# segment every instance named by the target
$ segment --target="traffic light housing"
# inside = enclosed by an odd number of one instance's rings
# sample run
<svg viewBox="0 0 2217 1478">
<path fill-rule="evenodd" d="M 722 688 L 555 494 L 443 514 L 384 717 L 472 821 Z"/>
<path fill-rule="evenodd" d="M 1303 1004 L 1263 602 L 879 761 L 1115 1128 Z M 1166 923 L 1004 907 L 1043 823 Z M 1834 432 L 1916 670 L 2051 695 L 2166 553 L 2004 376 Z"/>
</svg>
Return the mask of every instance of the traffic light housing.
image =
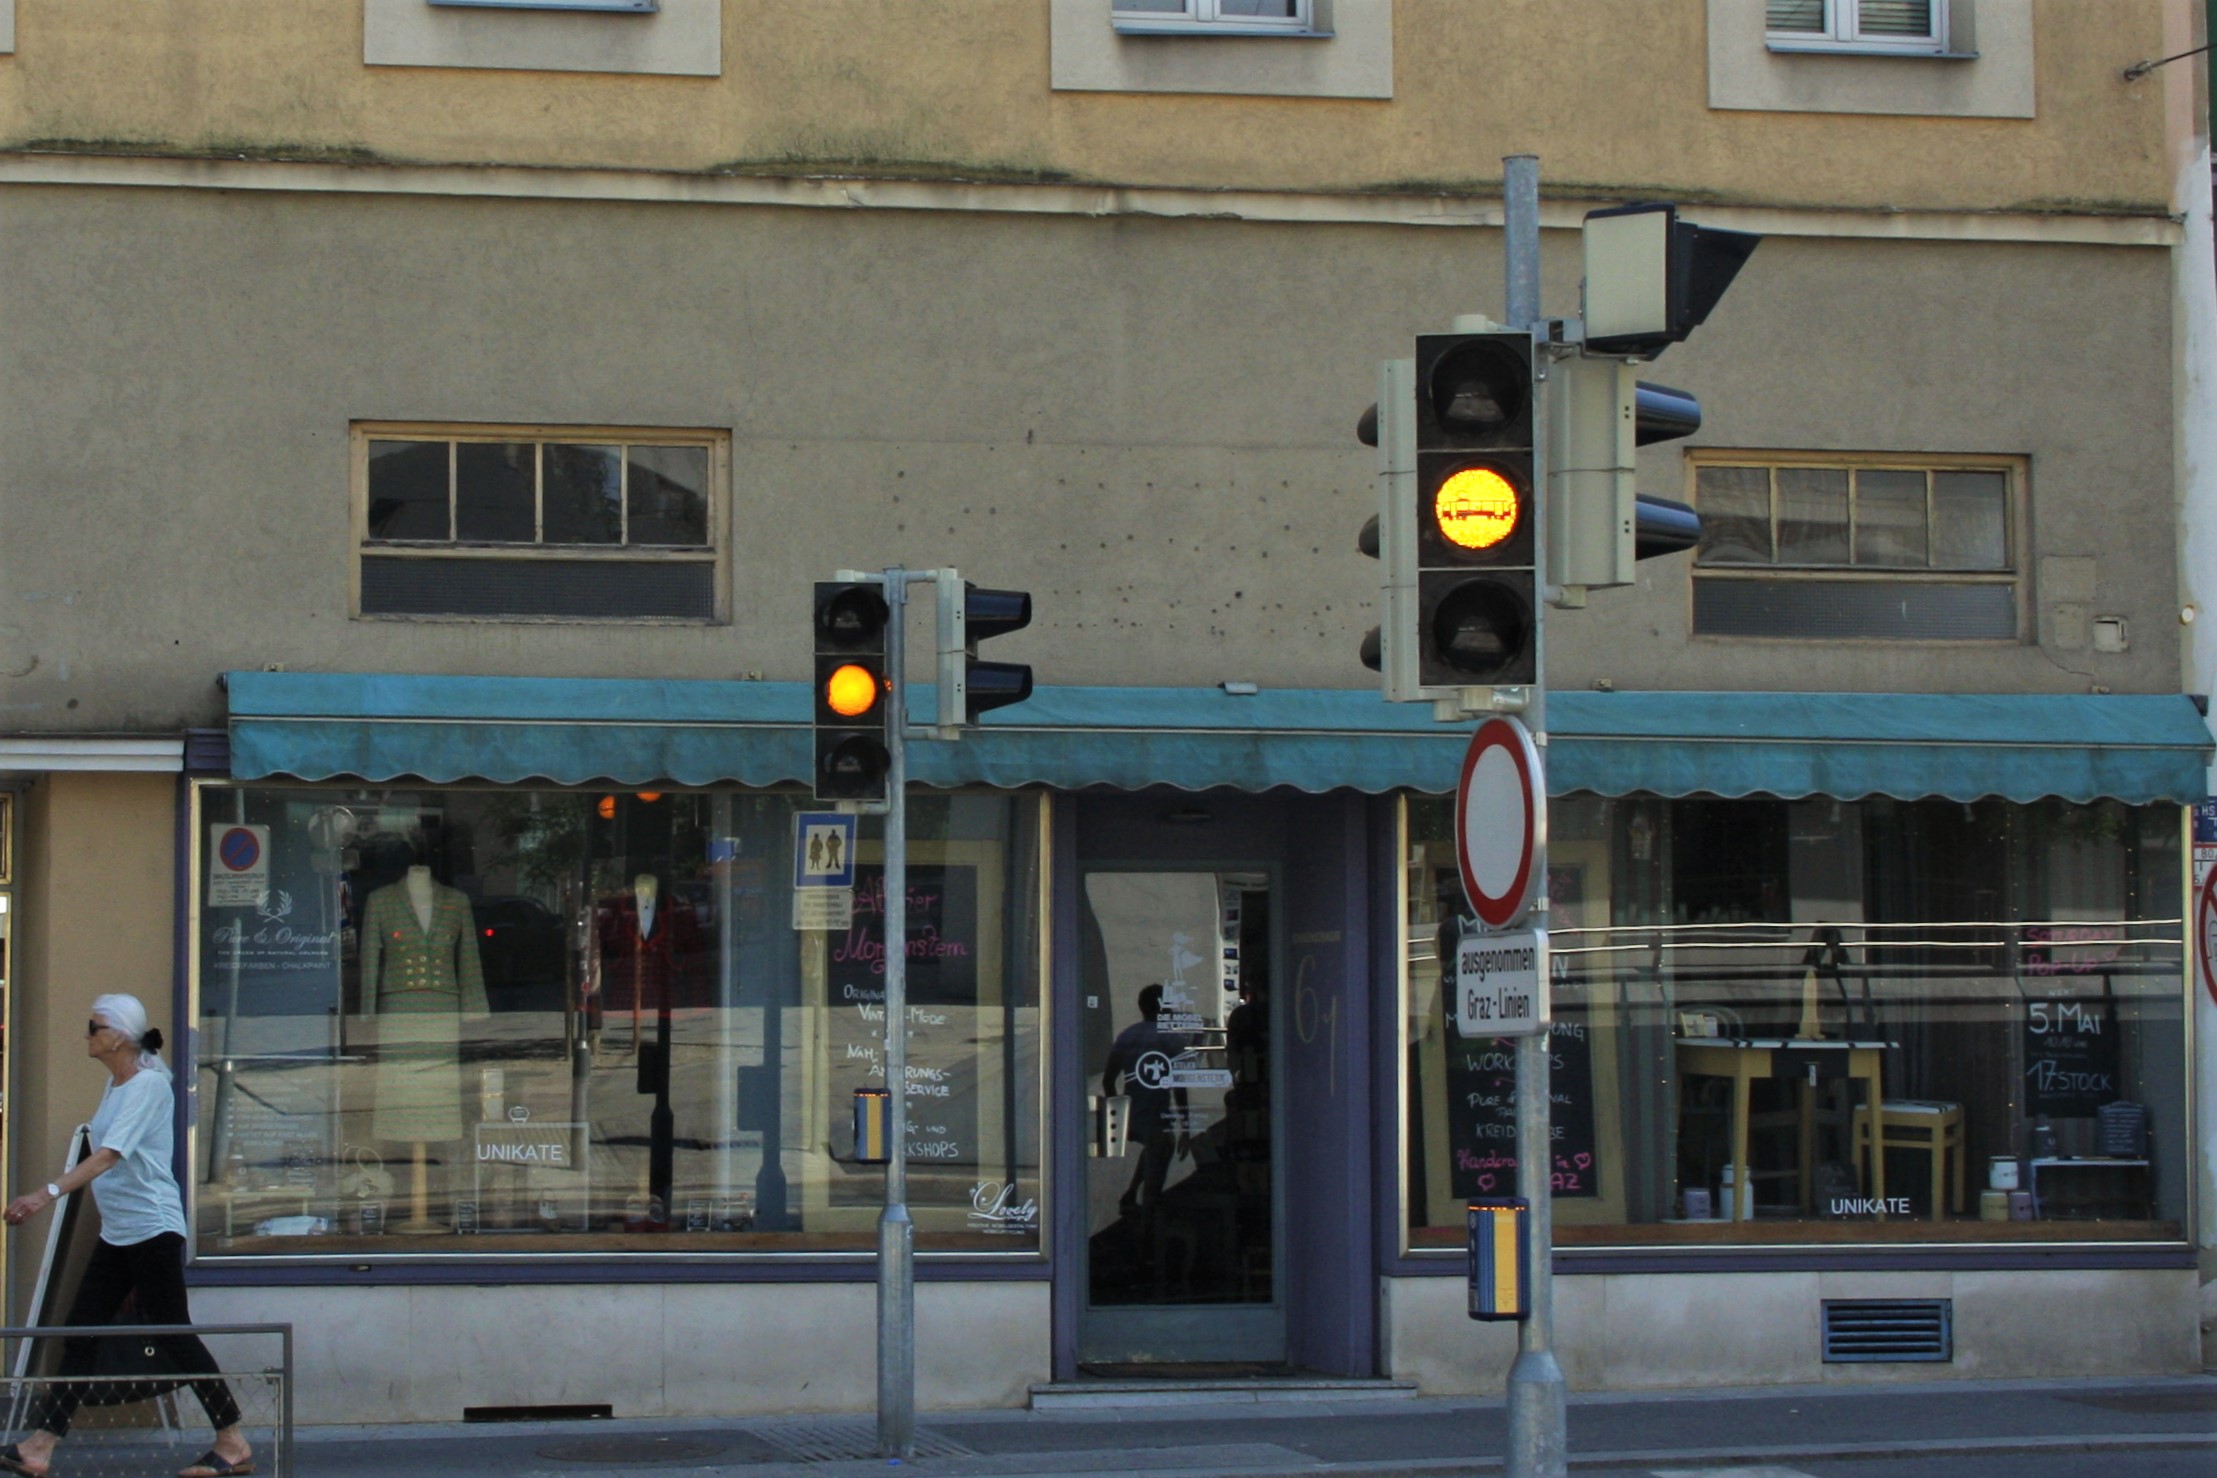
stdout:
<svg viewBox="0 0 2217 1478">
<path fill-rule="evenodd" d="M 888 603 L 874 583 L 832 581 L 815 583 L 812 626 L 815 654 L 813 791 L 816 799 L 882 802 L 888 798 L 891 763 L 887 726 L 894 721 L 887 658 Z"/>
<path fill-rule="evenodd" d="M 1681 502 L 1636 494 L 1634 448 L 1693 435 L 1703 424 L 1699 400 L 1683 391 L 1634 379 L 1634 365 L 1615 358 L 1573 356 L 1557 362 L 1547 384 L 1547 572 L 1551 586 L 1596 589 L 1632 584 L 1635 561 L 1682 551 L 1699 543 L 1699 513 Z"/>
<path fill-rule="evenodd" d="M 960 580 L 951 573 L 937 583 L 939 645 L 937 676 L 938 725 L 943 730 L 976 723 L 983 712 L 1026 701 L 1033 691 L 1033 674 L 1030 665 L 979 660 L 976 654 L 979 642 L 1027 628 L 1032 618 L 1029 592 L 988 589 Z"/>
<path fill-rule="evenodd" d="M 1645 202 L 1587 212 L 1582 229 L 1585 345 L 1590 352 L 1652 358 L 1686 337 L 1706 320 L 1762 239 L 1759 235 L 1700 226 L 1679 220 L 1673 203 Z"/>
<path fill-rule="evenodd" d="M 1419 336 L 1413 370 L 1414 478 L 1408 493 L 1415 538 L 1414 643 L 1417 684 L 1424 688 L 1530 685 L 1538 680 L 1539 590 L 1534 558 L 1536 518 L 1534 345 L 1528 330 Z"/>
<path fill-rule="evenodd" d="M 1364 665 L 1381 674 L 1383 697 L 1390 702 L 1423 701 L 1417 675 L 1416 590 L 1416 542 L 1413 497 L 1415 458 L 1413 360 L 1394 360 L 1380 364 L 1377 401 L 1362 414 L 1357 423 L 1357 440 L 1378 450 L 1378 511 L 1368 518 L 1358 534 L 1357 547 L 1364 554 L 1381 560 L 1380 624 L 1363 637 L 1358 653 Z"/>
</svg>

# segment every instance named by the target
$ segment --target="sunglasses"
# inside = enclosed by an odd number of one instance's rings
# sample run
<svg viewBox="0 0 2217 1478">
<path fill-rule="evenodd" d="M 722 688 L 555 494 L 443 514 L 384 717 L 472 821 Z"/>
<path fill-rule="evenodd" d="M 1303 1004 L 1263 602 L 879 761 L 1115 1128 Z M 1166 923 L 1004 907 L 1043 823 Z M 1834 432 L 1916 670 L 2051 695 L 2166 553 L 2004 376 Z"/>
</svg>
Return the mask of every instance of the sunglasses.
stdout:
<svg viewBox="0 0 2217 1478">
<path fill-rule="evenodd" d="M 88 1020 L 86 1031 L 86 1036 L 94 1036 L 105 1030 L 111 1029 L 107 1025 L 96 1018 Z"/>
</svg>

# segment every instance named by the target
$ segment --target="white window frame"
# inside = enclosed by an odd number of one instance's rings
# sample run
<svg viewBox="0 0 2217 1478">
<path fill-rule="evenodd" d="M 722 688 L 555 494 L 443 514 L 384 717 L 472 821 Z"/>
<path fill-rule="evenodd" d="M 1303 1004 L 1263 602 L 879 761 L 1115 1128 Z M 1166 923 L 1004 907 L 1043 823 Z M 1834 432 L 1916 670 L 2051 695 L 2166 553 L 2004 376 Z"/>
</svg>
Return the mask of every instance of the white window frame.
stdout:
<svg viewBox="0 0 2217 1478">
<path fill-rule="evenodd" d="M 1867 55 L 1920 56 L 1950 56 L 1949 0 L 1931 0 L 1931 31 L 1928 37 L 1906 37 L 1892 33 L 1866 37 L 1860 30 L 1861 0 L 1823 0 L 1824 24 L 1822 32 L 1790 31 L 1766 31 L 1767 49 L 1776 52 L 1849 53 Z"/>
<path fill-rule="evenodd" d="M 651 14 L 659 10 L 659 0 L 426 0 L 433 8 L 482 8 L 528 10 L 574 11 Z"/>
<path fill-rule="evenodd" d="M 1123 9 L 1117 0 L 1111 0 L 1110 24 L 1117 34 L 1179 36 L 1210 35 L 1315 37 L 1329 35 L 1329 0 L 1295 0 L 1293 17 L 1282 18 L 1222 14 L 1222 0 L 1184 0 L 1184 15 Z"/>
</svg>

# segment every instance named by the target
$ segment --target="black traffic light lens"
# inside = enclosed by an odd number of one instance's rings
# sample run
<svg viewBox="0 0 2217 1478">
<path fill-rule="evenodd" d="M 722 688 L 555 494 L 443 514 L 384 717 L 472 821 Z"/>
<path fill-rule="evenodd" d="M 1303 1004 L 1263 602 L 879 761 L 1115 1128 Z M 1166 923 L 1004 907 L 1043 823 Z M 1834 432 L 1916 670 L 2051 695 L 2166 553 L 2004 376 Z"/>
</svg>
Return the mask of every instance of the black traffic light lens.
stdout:
<svg viewBox="0 0 2217 1478">
<path fill-rule="evenodd" d="M 964 595 L 966 638 L 973 652 L 978 642 L 1028 627 L 1032 619 L 1031 600 L 1028 592 L 988 589 L 966 584 Z"/>
<path fill-rule="evenodd" d="M 1525 359 L 1493 338 L 1473 338 L 1453 347 L 1434 364 L 1427 388 L 1434 417 L 1442 430 L 1458 438 L 1483 438 L 1501 435 L 1517 424 L 1526 411 L 1531 370 Z"/>
<path fill-rule="evenodd" d="M 967 721 L 974 723 L 982 712 L 1023 702 L 1030 698 L 1033 690 L 1033 675 L 1030 665 L 988 662 L 971 659 L 967 664 L 966 686 L 967 696 Z"/>
<path fill-rule="evenodd" d="M 890 756 L 885 746 L 875 738 L 865 735 L 850 735 L 841 739 L 822 754 L 818 762 L 817 794 L 829 798 L 873 798 L 882 788 L 884 778 L 890 766 Z"/>
<path fill-rule="evenodd" d="M 1518 593 L 1499 580 L 1470 579 L 1443 595 L 1432 615 L 1433 648 L 1439 662 L 1480 682 L 1498 675 L 1525 654 L 1532 640 L 1533 610 Z"/>
<path fill-rule="evenodd" d="M 818 602 L 816 620 L 820 644 L 847 650 L 883 650 L 885 628 L 889 619 L 889 608 L 882 595 L 873 587 L 856 584 Z"/>
</svg>

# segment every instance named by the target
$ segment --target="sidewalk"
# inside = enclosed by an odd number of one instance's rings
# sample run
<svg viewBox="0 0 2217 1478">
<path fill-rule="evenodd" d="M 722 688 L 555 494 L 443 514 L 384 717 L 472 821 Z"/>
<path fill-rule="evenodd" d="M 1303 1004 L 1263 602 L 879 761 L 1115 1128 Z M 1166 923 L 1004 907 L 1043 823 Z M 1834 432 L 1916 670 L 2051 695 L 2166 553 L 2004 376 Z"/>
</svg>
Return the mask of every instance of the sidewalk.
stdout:
<svg viewBox="0 0 2217 1478">
<path fill-rule="evenodd" d="M 1573 1468 L 1633 1470 L 1690 1464 L 1777 1465 L 1821 1459 L 2207 1450 L 2217 1464 L 2217 1377 L 2183 1377 L 2142 1381 L 1968 1382 L 1572 1396 L 1568 1422 Z M 1070 1412 L 1003 1411 L 925 1414 L 919 1421 L 919 1455 L 907 1465 L 921 1478 L 1089 1478 L 1095 1474 L 1169 1478 L 1426 1478 L 1500 1470 L 1506 1425 L 1500 1400 L 1301 1400 L 1138 1406 Z M 730 1474 L 769 1478 L 881 1478 L 893 1464 L 872 1455 L 874 1416 L 301 1429 L 298 1469 L 315 1478 L 368 1478 L 373 1475 Z"/>
</svg>

